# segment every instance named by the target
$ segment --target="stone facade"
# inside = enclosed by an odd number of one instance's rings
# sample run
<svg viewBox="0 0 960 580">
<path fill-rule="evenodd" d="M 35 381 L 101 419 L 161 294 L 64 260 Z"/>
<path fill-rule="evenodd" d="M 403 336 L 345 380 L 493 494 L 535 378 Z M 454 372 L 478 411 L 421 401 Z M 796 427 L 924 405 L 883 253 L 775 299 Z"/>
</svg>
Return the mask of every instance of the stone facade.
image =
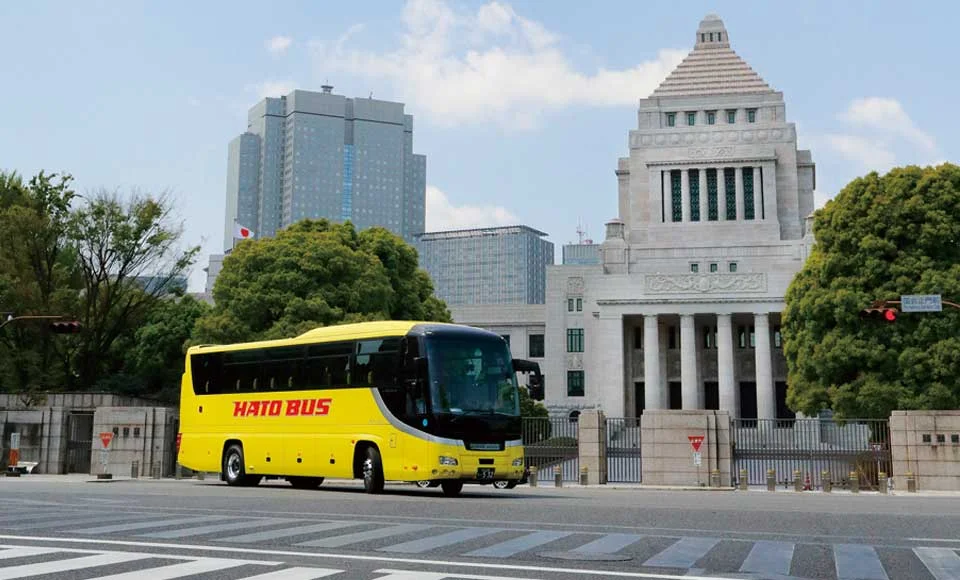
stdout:
<svg viewBox="0 0 960 580">
<path fill-rule="evenodd" d="M 902 491 L 908 490 L 906 478 L 907 473 L 914 474 L 917 489 L 925 491 L 955 491 L 960 489 L 960 410 L 950 411 L 894 411 L 890 419 L 890 435 L 895 489 Z"/>
</svg>

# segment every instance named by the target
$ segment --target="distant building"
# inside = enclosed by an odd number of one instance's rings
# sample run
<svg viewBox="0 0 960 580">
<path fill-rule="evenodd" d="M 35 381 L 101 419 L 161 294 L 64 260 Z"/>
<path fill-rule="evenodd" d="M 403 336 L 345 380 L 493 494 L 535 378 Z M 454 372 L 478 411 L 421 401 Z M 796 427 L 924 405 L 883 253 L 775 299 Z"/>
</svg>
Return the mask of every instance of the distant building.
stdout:
<svg viewBox="0 0 960 580">
<path fill-rule="evenodd" d="M 543 304 L 545 299 L 546 265 L 554 263 L 554 245 L 542 238 L 548 234 L 525 226 L 500 227 L 425 233 L 417 237 L 417 247 L 420 254 L 420 264 L 430 275 L 434 283 L 436 296 L 451 305 L 516 304 Z"/>
<path fill-rule="evenodd" d="M 173 277 L 165 276 L 139 276 L 135 278 L 135 282 L 143 288 L 145 292 L 156 293 L 162 295 L 178 293 L 185 293 L 187 288 L 187 278 L 184 276 L 177 276 Z"/>
<path fill-rule="evenodd" d="M 587 242 L 575 244 L 565 244 L 562 248 L 562 264 L 567 265 L 597 265 L 601 263 L 600 251 L 601 245 L 587 241 Z"/>
</svg>

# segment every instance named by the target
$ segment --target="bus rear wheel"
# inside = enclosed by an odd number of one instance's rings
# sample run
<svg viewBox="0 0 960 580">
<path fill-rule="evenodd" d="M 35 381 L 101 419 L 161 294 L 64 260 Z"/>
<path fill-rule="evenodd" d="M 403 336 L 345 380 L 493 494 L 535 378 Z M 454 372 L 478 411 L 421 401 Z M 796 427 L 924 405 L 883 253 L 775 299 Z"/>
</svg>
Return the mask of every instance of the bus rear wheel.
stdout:
<svg viewBox="0 0 960 580">
<path fill-rule="evenodd" d="M 288 480 L 293 487 L 297 489 L 316 489 L 323 483 L 324 479 L 323 477 L 289 477 Z"/>
<path fill-rule="evenodd" d="M 383 491 L 385 483 L 381 458 L 379 450 L 373 446 L 366 447 L 365 456 L 362 465 L 363 482 L 365 491 L 370 494 L 378 494 Z"/>
<path fill-rule="evenodd" d="M 441 485 L 444 496 L 453 497 L 459 495 L 462 490 L 463 486 L 463 481 L 443 481 Z"/>
<path fill-rule="evenodd" d="M 239 444 L 232 444 L 225 450 L 223 458 L 223 478 L 230 486 L 248 486 L 257 485 L 262 477 L 258 476 L 250 476 L 245 473 L 243 450 Z"/>
</svg>

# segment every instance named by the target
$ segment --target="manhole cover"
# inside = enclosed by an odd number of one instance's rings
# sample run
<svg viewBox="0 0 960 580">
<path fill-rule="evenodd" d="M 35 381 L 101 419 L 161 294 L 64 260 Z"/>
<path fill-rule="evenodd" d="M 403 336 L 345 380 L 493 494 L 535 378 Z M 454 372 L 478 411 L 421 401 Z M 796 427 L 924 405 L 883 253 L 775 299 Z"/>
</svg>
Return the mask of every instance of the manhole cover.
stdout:
<svg viewBox="0 0 960 580">
<path fill-rule="evenodd" d="M 625 561 L 633 559 L 629 556 L 618 554 L 592 553 L 569 551 L 565 552 L 544 552 L 537 554 L 541 557 L 552 559 L 587 561 Z"/>
</svg>

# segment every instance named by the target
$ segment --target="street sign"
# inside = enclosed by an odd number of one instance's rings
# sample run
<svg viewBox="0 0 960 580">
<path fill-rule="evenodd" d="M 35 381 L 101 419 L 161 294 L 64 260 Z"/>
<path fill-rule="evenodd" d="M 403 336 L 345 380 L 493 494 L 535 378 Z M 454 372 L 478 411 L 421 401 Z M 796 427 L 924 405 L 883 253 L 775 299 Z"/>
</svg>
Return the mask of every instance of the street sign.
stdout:
<svg viewBox="0 0 960 580">
<path fill-rule="evenodd" d="M 688 440 L 689 440 L 694 452 L 699 452 L 702 443 L 704 439 L 704 436 L 694 436 L 690 435 L 692 436 L 688 436 Z"/>
<path fill-rule="evenodd" d="M 18 432 L 11 433 L 10 446 L 11 449 L 19 449 L 20 443 L 20 433 Z"/>
<path fill-rule="evenodd" d="M 113 434 L 112 432 L 103 432 L 99 435 L 104 449 L 108 449 L 110 444 L 112 440 Z"/>
<path fill-rule="evenodd" d="M 698 467 L 702 465 L 702 454 L 699 452 L 694 452 L 693 455 L 693 464 Z"/>
<path fill-rule="evenodd" d="M 942 312 L 942 304 L 941 295 L 937 294 L 935 295 L 901 295 L 901 312 Z"/>
</svg>

